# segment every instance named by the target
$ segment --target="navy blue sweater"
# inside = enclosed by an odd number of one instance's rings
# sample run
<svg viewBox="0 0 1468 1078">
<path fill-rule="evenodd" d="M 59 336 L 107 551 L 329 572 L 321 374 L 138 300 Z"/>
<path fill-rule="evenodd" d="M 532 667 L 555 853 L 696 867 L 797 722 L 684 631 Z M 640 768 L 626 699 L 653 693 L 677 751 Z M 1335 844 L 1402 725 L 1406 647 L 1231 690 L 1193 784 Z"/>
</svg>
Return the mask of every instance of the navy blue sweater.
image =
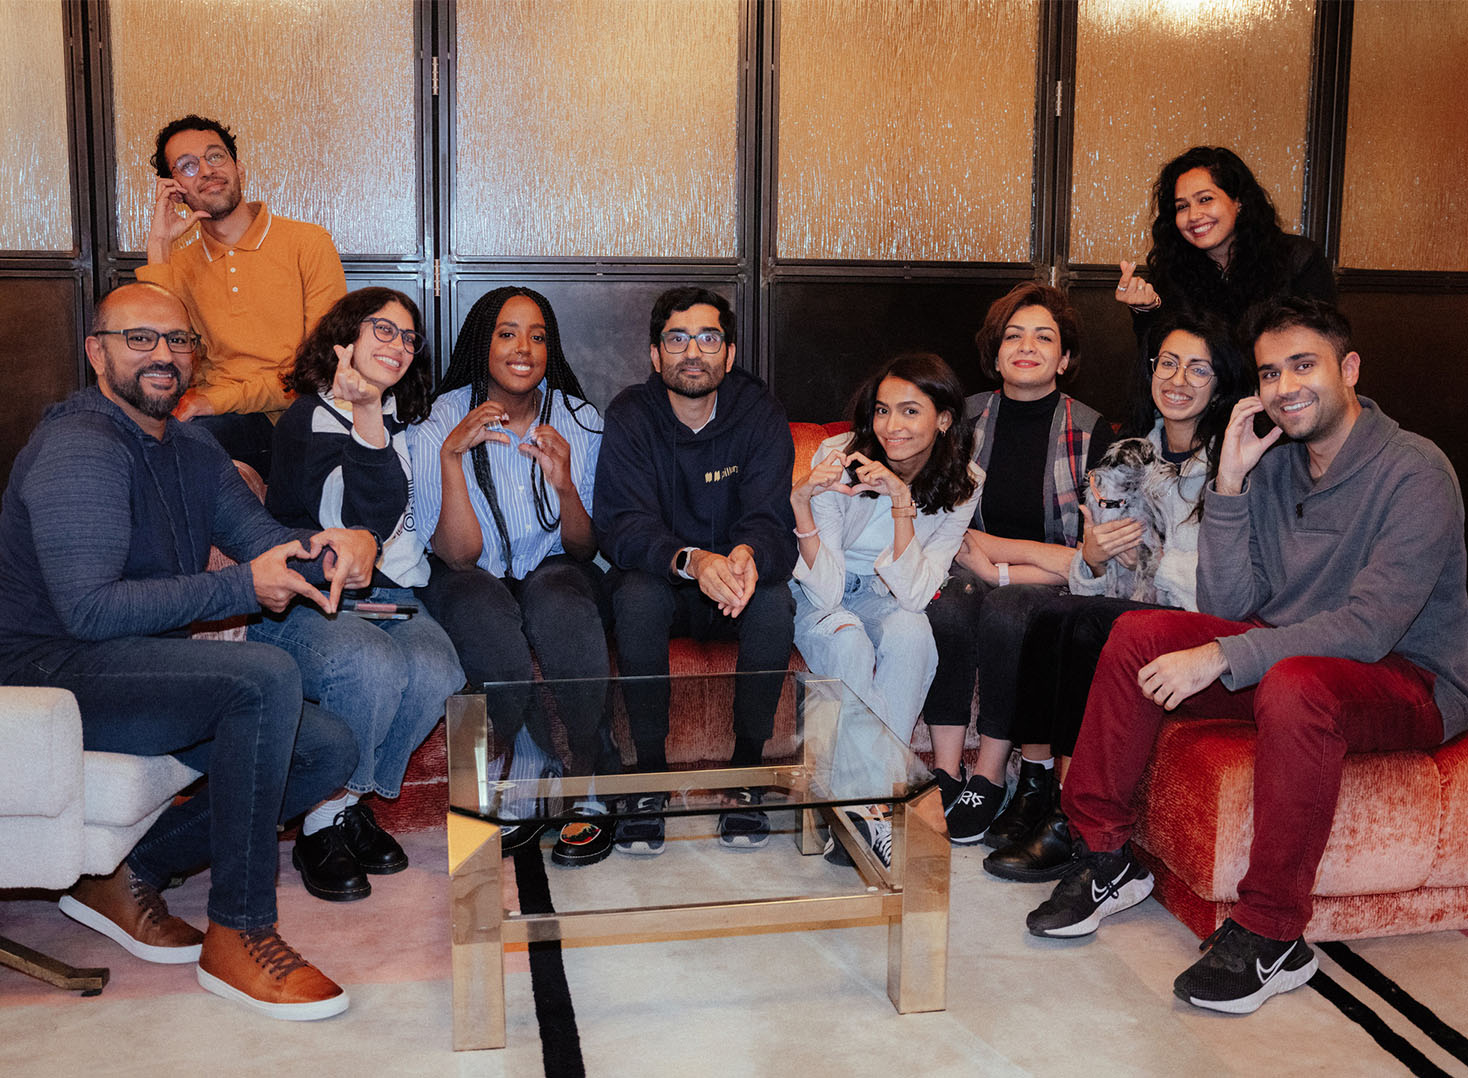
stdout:
<svg viewBox="0 0 1468 1078">
<path fill-rule="evenodd" d="M 662 377 L 653 372 L 645 383 L 623 389 L 608 408 L 595 485 L 594 524 L 601 551 L 615 566 L 665 575 L 676 552 L 687 545 L 725 555 L 737 545 L 746 543 L 752 550 L 761 583 L 788 580 L 797 554 L 790 495 L 794 448 L 785 412 L 759 379 L 737 368 L 730 371 L 718 390 L 716 414 L 697 434 L 675 418 Z"/>
<path fill-rule="evenodd" d="M 88 388 L 51 407 L 15 462 L 0 510 L 0 680 L 13 680 L 31 659 L 44 655 L 60 660 L 90 642 L 126 636 L 182 634 L 193 620 L 212 620 L 258 610 L 249 561 L 272 546 L 312 534 L 285 528 L 270 517 L 213 437 L 203 429 L 169 419 L 161 441 L 150 436 L 96 388 Z M 205 572 L 211 543 L 241 563 L 218 572 Z M 321 580 L 319 563 L 296 563 L 307 579 Z"/>
</svg>

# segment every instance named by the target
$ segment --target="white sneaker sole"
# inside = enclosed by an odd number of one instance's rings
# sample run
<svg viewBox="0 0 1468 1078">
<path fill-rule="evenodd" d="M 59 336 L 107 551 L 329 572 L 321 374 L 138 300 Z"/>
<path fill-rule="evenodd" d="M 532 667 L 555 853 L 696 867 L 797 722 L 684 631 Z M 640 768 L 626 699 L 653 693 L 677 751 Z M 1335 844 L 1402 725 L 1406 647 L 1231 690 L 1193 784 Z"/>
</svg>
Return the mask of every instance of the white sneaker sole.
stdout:
<svg viewBox="0 0 1468 1078">
<path fill-rule="evenodd" d="M 1104 918 L 1137 905 L 1150 895 L 1154 887 L 1154 878 L 1149 874 L 1129 882 L 1119 888 L 1116 895 L 1100 903 L 1090 916 L 1083 920 L 1070 925 L 1047 930 L 1036 934 L 1054 938 L 1074 938 L 1094 933 Z"/>
<path fill-rule="evenodd" d="M 1293 990 L 1306 984 L 1318 970 L 1318 962 L 1313 953 L 1308 962 L 1297 970 L 1281 970 L 1251 995 L 1234 1000 L 1205 1000 L 1188 996 L 1187 1002 L 1198 1007 L 1233 1014 L 1247 1014 L 1255 1011 L 1272 996 Z"/>
<path fill-rule="evenodd" d="M 183 947 L 161 947 L 144 943 L 130 936 L 119 926 L 98 912 L 68 895 L 63 895 L 57 904 L 61 912 L 72 919 L 108 937 L 136 957 L 155 964 L 183 964 L 197 962 L 201 952 L 202 944 Z"/>
<path fill-rule="evenodd" d="M 198 967 L 197 979 L 201 987 L 221 997 L 244 1005 L 274 1019 L 293 1021 L 307 1021 L 327 1018 L 346 1011 L 349 1005 L 349 998 L 345 990 L 336 996 L 321 1001 L 285 1004 L 271 1004 L 251 996 Z"/>
</svg>

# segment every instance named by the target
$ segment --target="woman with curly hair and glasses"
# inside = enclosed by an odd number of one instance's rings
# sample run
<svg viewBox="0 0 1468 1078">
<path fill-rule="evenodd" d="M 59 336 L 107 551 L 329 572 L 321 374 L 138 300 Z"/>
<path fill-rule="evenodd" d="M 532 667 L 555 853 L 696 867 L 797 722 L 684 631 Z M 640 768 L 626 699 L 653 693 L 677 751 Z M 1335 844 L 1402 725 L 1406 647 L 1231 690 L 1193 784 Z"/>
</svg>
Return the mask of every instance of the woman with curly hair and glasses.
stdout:
<svg viewBox="0 0 1468 1078">
<path fill-rule="evenodd" d="M 427 420 L 412 435 L 416 524 L 431 537 L 431 579 L 419 595 L 453 640 L 471 684 L 531 681 L 533 649 L 546 680 L 593 679 L 557 688 L 557 709 L 566 726 L 575 769 L 584 773 L 618 767 L 603 719 L 604 684 L 610 666 L 601 614 L 602 588 L 590 515 L 603 424 L 565 357 L 554 311 L 546 297 L 523 287 L 498 287 L 480 298 L 468 312 Z M 523 706 L 501 707 L 495 717 L 497 741 L 513 748 L 510 778 L 536 778 L 559 767 L 542 715 L 528 694 Z M 605 802 L 587 797 L 574 810 L 586 822 L 566 824 L 552 853 L 553 862 L 570 868 L 595 863 L 611 852 L 612 830 L 595 821 L 609 812 Z M 507 848 L 535 839 L 538 829 L 521 825 L 503 839 Z"/>
<path fill-rule="evenodd" d="M 398 843 L 379 826 L 363 795 L 397 798 L 409 757 L 443 716 L 446 698 L 464 684 L 463 673 L 447 634 L 429 615 L 415 611 L 413 589 L 429 582 L 423 532 L 415 529 L 410 506 L 409 426 L 426 416 L 432 372 L 417 306 L 408 296 L 388 288 L 370 287 L 347 294 L 326 313 L 301 346 L 284 384 L 298 396 L 274 429 L 273 469 L 265 506 L 281 523 L 304 528 L 343 527 L 371 530 L 381 546 L 370 592 L 353 598 L 368 605 L 327 617 L 315 605 L 297 600 L 281 615 L 266 613 L 247 630 L 250 638 L 279 646 L 291 653 L 301 670 L 304 695 L 347 722 L 356 735 L 359 761 L 342 794 L 308 813 L 292 857 L 309 892 L 330 901 L 364 898 L 372 889 L 364 874 L 388 874 L 407 868 L 408 860 Z"/>
<path fill-rule="evenodd" d="M 1152 245 L 1146 259 L 1147 278 L 1134 276 L 1135 264 L 1123 261 L 1115 297 L 1134 312 L 1139 343 L 1146 345 L 1152 314 L 1165 306 L 1215 314 L 1235 329 L 1250 304 L 1287 294 L 1335 302 L 1333 271 L 1318 246 L 1307 238 L 1282 231 L 1272 199 L 1240 157 L 1228 148 L 1197 146 L 1166 163 L 1152 189 L 1157 214 L 1151 226 Z"/>
</svg>

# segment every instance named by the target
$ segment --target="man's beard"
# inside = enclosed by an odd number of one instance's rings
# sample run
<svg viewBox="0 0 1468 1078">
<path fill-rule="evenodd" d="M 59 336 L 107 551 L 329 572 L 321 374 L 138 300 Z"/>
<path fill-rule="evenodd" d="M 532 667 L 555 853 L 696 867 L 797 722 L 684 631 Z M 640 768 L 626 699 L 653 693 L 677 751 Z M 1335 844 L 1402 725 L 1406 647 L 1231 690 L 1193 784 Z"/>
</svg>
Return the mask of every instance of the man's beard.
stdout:
<svg viewBox="0 0 1468 1078">
<path fill-rule="evenodd" d="M 663 370 L 662 379 L 666 387 L 672 392 L 689 399 L 698 399 L 716 392 L 723 380 L 722 370 L 716 375 L 700 381 L 695 384 L 689 384 L 679 381 L 679 369 L 675 366 L 671 372 Z"/>
<path fill-rule="evenodd" d="M 222 219 L 235 211 L 242 199 L 241 191 L 238 185 L 227 181 L 221 189 L 205 192 L 198 192 L 192 201 L 186 201 L 189 208 L 197 211 L 201 210 L 209 214 L 212 219 Z"/>
<path fill-rule="evenodd" d="M 166 419 L 172 412 L 187 390 L 187 384 L 178 368 L 170 362 L 153 363 L 137 371 L 131 380 L 120 378 L 116 368 L 109 356 L 105 374 L 109 387 L 116 396 L 152 419 Z M 175 389 L 165 396 L 149 395 L 145 390 L 141 381 L 143 375 L 151 371 L 171 371 L 175 377 Z"/>
</svg>

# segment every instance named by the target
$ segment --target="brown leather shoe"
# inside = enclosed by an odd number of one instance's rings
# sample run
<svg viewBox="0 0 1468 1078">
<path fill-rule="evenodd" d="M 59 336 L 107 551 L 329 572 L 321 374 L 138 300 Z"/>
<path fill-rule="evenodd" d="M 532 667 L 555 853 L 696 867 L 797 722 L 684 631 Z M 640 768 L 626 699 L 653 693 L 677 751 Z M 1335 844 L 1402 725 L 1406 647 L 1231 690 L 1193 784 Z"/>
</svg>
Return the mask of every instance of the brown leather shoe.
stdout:
<svg viewBox="0 0 1468 1078">
<path fill-rule="evenodd" d="M 69 917 L 111 938 L 132 954 L 146 961 L 167 964 L 190 963 L 198 960 L 204 935 L 186 922 L 170 914 L 159 892 L 136 876 L 124 861 L 111 875 L 104 877 L 83 877 L 58 902 L 60 910 Z"/>
<path fill-rule="evenodd" d="M 205 934 L 197 971 L 198 983 L 207 990 L 257 1010 L 272 1018 L 301 1021 L 325 1018 L 345 1011 L 350 1003 L 347 993 L 308 962 L 282 939 L 275 925 L 244 931 L 228 929 L 211 921 Z"/>
</svg>

